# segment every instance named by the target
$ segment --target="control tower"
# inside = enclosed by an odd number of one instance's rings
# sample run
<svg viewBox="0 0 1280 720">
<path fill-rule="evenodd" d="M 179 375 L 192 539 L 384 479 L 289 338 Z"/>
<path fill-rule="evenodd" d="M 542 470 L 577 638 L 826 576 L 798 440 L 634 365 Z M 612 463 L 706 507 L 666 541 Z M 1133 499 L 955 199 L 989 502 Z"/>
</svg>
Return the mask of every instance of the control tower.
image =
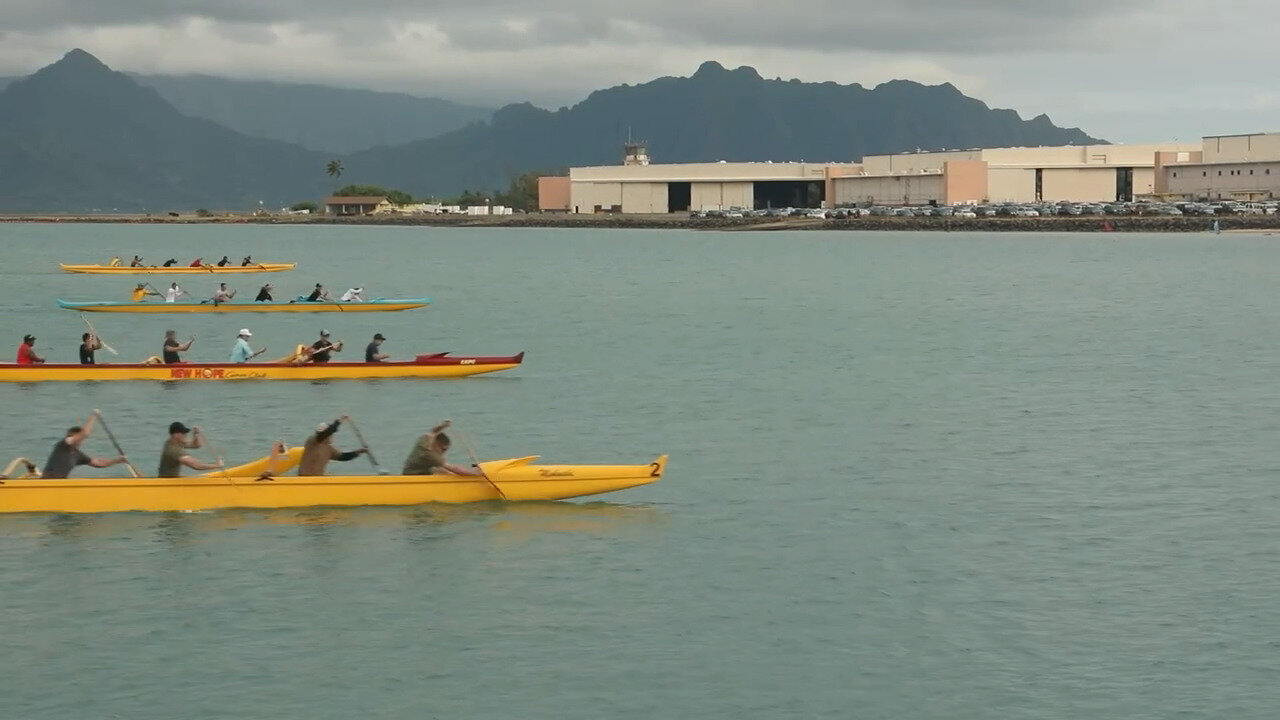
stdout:
<svg viewBox="0 0 1280 720">
<path fill-rule="evenodd" d="M 650 159 L 647 150 L 647 143 L 630 140 L 624 144 L 624 166 L 636 166 L 634 165 L 646 166 L 650 164 Z"/>
</svg>

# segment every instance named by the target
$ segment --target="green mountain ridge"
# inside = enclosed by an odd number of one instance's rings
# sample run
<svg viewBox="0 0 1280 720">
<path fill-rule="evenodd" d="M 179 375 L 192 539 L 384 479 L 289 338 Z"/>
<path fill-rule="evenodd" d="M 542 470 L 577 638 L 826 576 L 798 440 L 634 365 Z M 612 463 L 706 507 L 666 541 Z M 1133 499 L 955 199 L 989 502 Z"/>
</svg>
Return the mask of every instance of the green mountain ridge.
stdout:
<svg viewBox="0 0 1280 720">
<path fill-rule="evenodd" d="M 319 199 L 339 184 L 367 184 L 398 188 L 417 196 L 453 196 L 464 189 L 495 190 L 523 172 L 620 162 L 622 144 L 629 135 L 647 140 L 655 162 L 775 160 L 848 161 L 870 154 L 929 149 L 1100 142 L 1076 128 L 1058 128 L 1043 115 L 1025 121 L 1013 110 L 995 110 L 947 85 L 931 86 L 897 80 L 874 87 L 762 79 L 751 67 L 728 70 L 713 62 L 704 63 L 692 77 L 662 77 L 647 83 L 597 90 L 575 106 L 549 111 L 524 103 L 506 105 L 489 118 L 433 138 L 346 154 L 322 153 L 295 144 L 252 136 L 179 111 L 156 90 L 109 68 L 83 50 L 73 50 L 59 61 L 3 88 L 0 98 L 0 212 L 166 211 L 277 208 L 303 199 Z M 337 156 L 346 168 L 339 181 L 324 174 L 326 163 Z"/>
<path fill-rule="evenodd" d="M 706 62 L 690 77 L 663 77 L 641 85 L 623 85 L 593 92 L 578 105 L 549 112 L 527 103 L 504 106 L 491 119 L 442 136 L 391 148 L 375 148 L 343 159 L 354 180 L 398 186 L 416 194 L 456 192 L 458 188 L 499 188 L 521 171 L 620 163 L 622 144 L 629 136 L 646 139 L 654 163 L 733 161 L 854 161 L 865 155 L 928 149 L 1104 143 L 1076 128 L 1057 128 L 1044 114 L 1025 121 L 1013 110 L 994 109 L 948 85 L 929 86 L 898 79 L 867 90 L 861 86 L 764 79 L 751 67 L 728 70 L 714 62 Z"/>
<path fill-rule="evenodd" d="M 246 135 L 295 143 L 313 150 L 334 154 L 350 153 L 382 145 L 395 145 L 437 136 L 490 117 L 494 109 L 464 105 L 438 98 L 309 84 L 227 79 L 205 75 L 130 75 L 142 85 L 157 89 L 161 96 L 185 115 L 210 120 Z"/>
</svg>

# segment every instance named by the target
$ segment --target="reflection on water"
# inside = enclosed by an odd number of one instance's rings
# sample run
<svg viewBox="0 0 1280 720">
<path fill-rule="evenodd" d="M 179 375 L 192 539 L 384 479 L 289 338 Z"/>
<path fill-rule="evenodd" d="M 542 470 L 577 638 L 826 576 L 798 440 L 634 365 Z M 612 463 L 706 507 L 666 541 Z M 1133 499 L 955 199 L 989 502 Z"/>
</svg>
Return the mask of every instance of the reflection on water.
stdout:
<svg viewBox="0 0 1280 720">
<path fill-rule="evenodd" d="M 337 528 L 372 529 L 406 529 L 412 531 L 433 531 L 416 537 L 416 541 L 440 538 L 439 531 L 453 532 L 479 523 L 517 542 L 539 533 L 571 533 L 608 536 L 636 527 L 665 522 L 665 512 L 652 505 L 608 503 L 538 502 L 505 503 L 494 501 L 461 505 L 435 504 L 401 507 L 372 506 L 265 510 L 257 509 L 235 509 L 186 513 L 29 514 L 0 516 L 0 527 L 7 537 L 28 536 L 44 540 L 57 539 L 77 542 L 94 538 L 114 538 L 149 535 L 166 545 L 185 547 L 199 542 L 202 535 L 218 532 L 276 526 L 297 526 L 316 537 L 328 536 Z"/>
</svg>

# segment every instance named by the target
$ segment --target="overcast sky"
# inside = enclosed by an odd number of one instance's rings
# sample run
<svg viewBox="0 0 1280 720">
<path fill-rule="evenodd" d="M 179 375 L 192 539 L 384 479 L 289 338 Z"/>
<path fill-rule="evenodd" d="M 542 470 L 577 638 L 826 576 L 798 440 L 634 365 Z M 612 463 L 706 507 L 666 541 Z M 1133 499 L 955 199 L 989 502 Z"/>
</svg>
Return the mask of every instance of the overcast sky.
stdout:
<svg viewBox="0 0 1280 720">
<path fill-rule="evenodd" d="M 493 106 L 527 100 L 548 109 L 576 103 L 595 89 L 668 75 L 688 76 L 705 60 L 755 67 L 763 77 L 874 85 L 897 77 L 932 84 L 948 82 L 995 107 L 1014 108 L 1026 119 L 1045 112 L 1060 126 L 1078 126 L 1094 135 L 1121 142 L 1192 141 L 1205 134 L 1280 130 L 1280 87 L 1270 76 L 1280 60 L 1280 4 L 1272 0 L 907 0 L 812 0 L 802 3 L 748 0 L 637 0 L 625 3 L 596 0 L 367 0 L 0 0 L 0 75 L 25 75 L 79 46 L 116 69 L 147 73 L 203 73 L 230 77 L 302 81 L 407 92 Z"/>
</svg>

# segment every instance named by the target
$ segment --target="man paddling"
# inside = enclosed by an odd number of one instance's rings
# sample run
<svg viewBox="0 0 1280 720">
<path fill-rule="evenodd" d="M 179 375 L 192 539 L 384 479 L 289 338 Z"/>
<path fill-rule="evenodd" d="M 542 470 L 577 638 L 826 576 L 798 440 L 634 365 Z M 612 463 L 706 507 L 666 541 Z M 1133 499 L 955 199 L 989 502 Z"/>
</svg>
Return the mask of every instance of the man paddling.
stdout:
<svg viewBox="0 0 1280 720">
<path fill-rule="evenodd" d="M 451 444 L 450 438 L 442 432 L 451 425 L 451 421 L 445 420 L 420 437 L 415 443 L 403 467 L 402 474 L 409 475 L 449 474 L 464 476 L 483 476 L 479 470 L 448 463 L 446 453 Z"/>
<path fill-rule="evenodd" d="M 252 337 L 251 333 L 246 327 L 239 331 L 238 336 L 229 357 L 229 361 L 233 363 L 244 363 L 262 354 L 266 351 L 266 346 L 260 349 L 255 351 L 249 345 L 248 339 Z"/>
<path fill-rule="evenodd" d="M 81 465 L 87 465 L 97 468 L 103 468 L 127 462 L 127 458 L 123 454 L 112 458 L 100 458 L 90 457 L 81 450 L 80 446 L 89 435 L 97 417 L 97 413 L 89 415 L 83 426 L 74 426 L 68 429 L 65 436 L 55 444 L 40 476 L 47 479 L 66 479 L 74 468 Z"/>
<path fill-rule="evenodd" d="M 327 424 L 320 424 L 315 431 L 305 442 L 297 474 L 301 476 L 323 476 L 328 463 L 332 460 L 346 462 L 368 452 L 367 447 L 344 452 L 337 449 L 332 443 L 332 436 L 338 429 L 341 422 L 349 417 L 345 415 Z"/>
<path fill-rule="evenodd" d="M 169 426 L 169 437 L 163 446 L 157 476 L 164 478 L 173 478 L 180 477 L 183 466 L 199 471 L 215 470 L 222 467 L 224 463 L 205 463 L 187 454 L 185 450 L 200 448 L 202 444 L 202 434 L 198 426 L 194 430 L 193 440 L 187 441 L 187 434 L 193 431 L 180 422 L 176 421 Z"/>
<path fill-rule="evenodd" d="M 176 339 L 176 332 L 171 329 L 165 331 L 165 337 L 162 350 L 162 358 L 164 364 L 179 364 L 184 362 L 178 352 L 186 352 L 191 346 L 195 338 L 192 335 L 186 343 L 179 343 Z"/>
<path fill-rule="evenodd" d="M 251 256 L 247 256 L 243 259 L 242 263 L 242 267 L 246 267 L 252 264 L 251 259 L 252 261 Z"/>
<path fill-rule="evenodd" d="M 146 296 L 151 295 L 159 297 L 162 295 L 158 292 L 151 290 L 146 283 L 138 283 L 132 291 L 131 294 L 131 302 L 142 302 Z"/>
<path fill-rule="evenodd" d="M 269 282 L 261 287 L 259 292 L 255 298 L 255 302 L 269 302 L 273 300 L 271 293 L 273 287 Z"/>
<path fill-rule="evenodd" d="M 321 329 L 320 334 L 320 338 L 315 342 L 311 346 L 307 353 L 307 360 L 314 363 L 326 363 L 330 361 L 332 352 L 341 352 L 343 348 L 343 344 L 340 340 L 335 344 L 330 338 L 329 331 Z"/>
<path fill-rule="evenodd" d="M 385 338 L 381 333 L 376 333 L 373 337 L 372 341 L 366 348 L 365 361 L 370 363 L 375 362 L 383 362 L 391 356 L 380 352 L 380 347 Z"/>
<path fill-rule="evenodd" d="M 165 303 L 176 303 L 179 298 L 183 296 L 189 295 L 186 291 L 180 288 L 176 282 L 172 282 L 170 286 L 166 291 L 165 296 Z"/>
<path fill-rule="evenodd" d="M 224 267 L 228 265 L 229 261 L 228 256 L 224 255 L 223 258 L 216 263 L 218 267 Z"/>
<path fill-rule="evenodd" d="M 21 365 L 42 364 L 47 361 L 35 353 L 34 348 L 35 336 L 28 334 L 24 336 L 23 341 L 17 352 L 16 363 Z"/>
<path fill-rule="evenodd" d="M 234 290 L 228 290 L 226 282 L 224 282 L 219 284 L 219 288 L 215 292 L 212 298 L 212 301 L 215 305 L 231 301 L 237 292 Z"/>
<path fill-rule="evenodd" d="M 80 364 L 85 365 L 91 365 L 96 364 L 95 351 L 104 347 L 102 341 L 90 332 L 82 333 L 82 343 L 79 348 L 79 354 Z"/>
<path fill-rule="evenodd" d="M 317 302 L 323 300 L 328 300 L 330 299 L 327 291 L 323 289 L 321 284 L 317 283 L 314 289 L 306 298 L 306 302 Z"/>
</svg>

